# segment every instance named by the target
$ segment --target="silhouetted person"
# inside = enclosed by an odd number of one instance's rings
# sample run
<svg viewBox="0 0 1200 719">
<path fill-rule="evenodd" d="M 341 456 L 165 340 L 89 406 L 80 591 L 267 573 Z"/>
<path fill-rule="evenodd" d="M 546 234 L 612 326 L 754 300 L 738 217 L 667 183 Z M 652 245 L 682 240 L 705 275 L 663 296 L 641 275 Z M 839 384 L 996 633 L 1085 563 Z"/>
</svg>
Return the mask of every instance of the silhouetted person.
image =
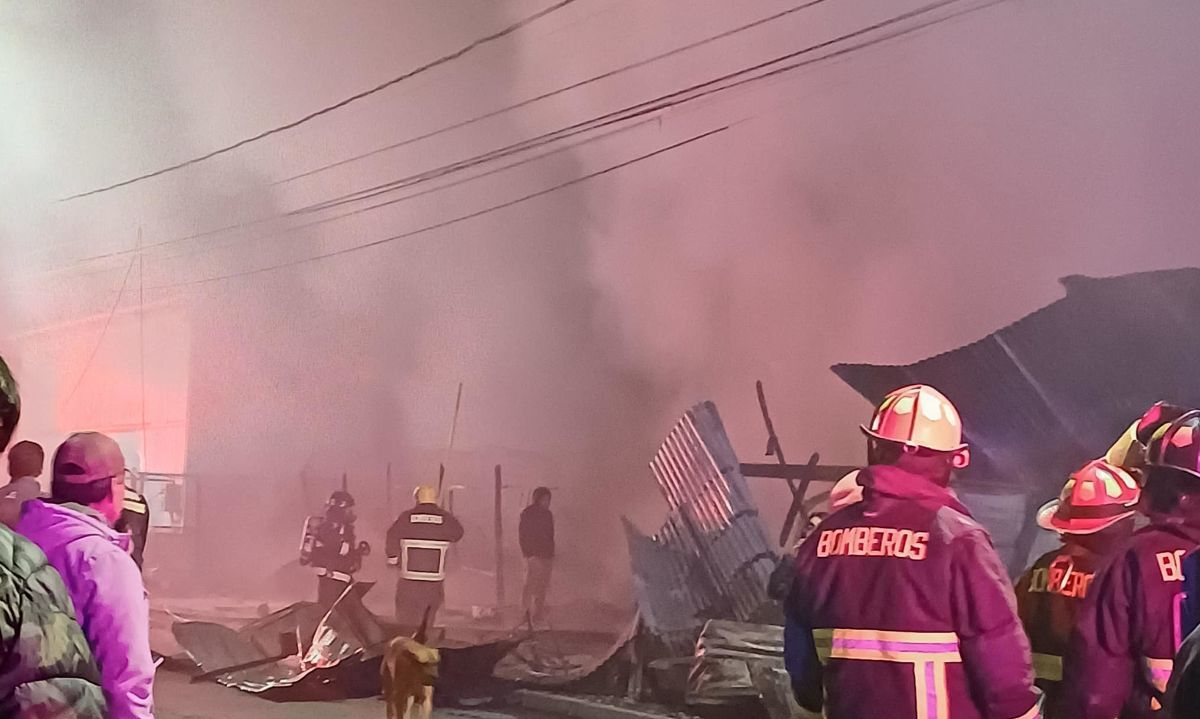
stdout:
<svg viewBox="0 0 1200 719">
<path fill-rule="evenodd" d="M 39 497 L 42 493 L 38 479 L 43 472 L 44 462 L 44 449 L 38 444 L 28 440 L 15 443 L 8 452 L 8 473 L 11 481 L 0 489 L 0 521 L 9 526 L 14 526 L 20 515 L 20 507 L 23 502 Z"/>
<path fill-rule="evenodd" d="M 149 506 L 144 496 L 127 484 L 120 517 L 115 527 L 119 531 L 129 534 L 132 542 L 131 555 L 140 570 L 144 563 L 144 554 L 150 526 L 150 515 Z M 133 473 L 126 469 L 126 476 L 127 480 L 133 477 Z"/>
<path fill-rule="evenodd" d="M 356 543 L 355 532 L 355 501 L 348 492 L 339 489 L 330 496 L 323 516 L 311 518 L 306 526 L 305 544 L 302 548 L 301 563 L 313 565 L 318 578 L 318 603 L 325 607 L 331 607 L 354 582 L 353 576 L 361 567 L 362 559 L 370 550 L 365 543 Z"/>
<path fill-rule="evenodd" d="M 519 542 L 526 561 L 526 573 L 523 594 L 523 607 L 530 617 L 536 619 L 544 616 L 546 596 L 551 578 L 555 553 L 555 531 L 553 514 L 550 509 L 551 493 L 547 487 L 539 487 L 534 490 L 530 504 L 521 513 L 519 527 Z"/>
</svg>

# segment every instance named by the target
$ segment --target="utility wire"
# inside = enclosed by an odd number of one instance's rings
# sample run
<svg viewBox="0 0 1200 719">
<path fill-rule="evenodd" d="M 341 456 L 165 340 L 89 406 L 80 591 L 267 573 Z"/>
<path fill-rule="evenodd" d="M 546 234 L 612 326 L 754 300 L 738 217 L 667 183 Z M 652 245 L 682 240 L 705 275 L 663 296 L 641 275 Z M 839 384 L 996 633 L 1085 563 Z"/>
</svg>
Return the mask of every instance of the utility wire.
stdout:
<svg viewBox="0 0 1200 719">
<path fill-rule="evenodd" d="M 959 3 L 964 0 L 940 0 L 837 37 L 671 93 L 522 141 L 481 155 L 386 183 L 363 189 L 281 214 L 147 246 L 156 247 L 219 232 L 251 226 L 286 216 L 328 209 L 350 202 L 360 201 L 433 178 L 605 126 L 656 112 L 831 59 L 852 53 L 1006 1 L 994 0 L 910 26 L 820 56 L 773 68 L 771 66 L 892 25 Z M 79 263 L 117 256 L 131 252 L 127 250 L 83 259 Z M 765 72 L 747 77 L 740 76 L 771 67 Z"/>
<path fill-rule="evenodd" d="M 252 276 L 277 270 L 311 263 L 387 244 L 466 221 L 525 202 L 621 169 L 669 152 L 728 130 L 730 126 L 724 126 L 608 167 L 508 201 L 453 218 L 395 235 L 325 253 L 265 267 L 190 281 L 146 288 L 153 290 L 158 290 L 205 284 L 230 279 Z"/>
<path fill-rule="evenodd" d="M 575 150 L 583 146 L 621 134 L 650 124 L 654 120 L 646 120 L 598 135 L 533 156 L 513 162 L 451 182 L 338 214 L 314 220 L 243 240 L 239 238 L 217 245 L 162 256 L 161 260 L 173 260 L 183 257 L 215 251 L 236 244 L 244 247 L 254 243 L 320 225 L 394 205 L 501 173 L 505 171 L 533 163 L 552 156 Z M 247 227 L 277 218 L 266 218 L 241 227 Z"/>
<path fill-rule="evenodd" d="M 98 353 L 127 286 L 134 265 L 138 257 L 131 258 L 122 281 L 117 295 L 105 321 L 102 330 L 82 371 L 71 391 L 68 395 L 62 406 L 67 407 L 79 389 Z"/>
<path fill-rule="evenodd" d="M 554 4 L 499 31 L 473 41 L 460 49 L 386 81 L 374 87 L 312 112 L 300 118 L 190 159 L 115 183 L 65 197 L 59 201 L 68 201 L 102 193 L 172 172 L 191 165 L 197 164 L 273 135 L 286 131 L 372 95 L 417 75 L 459 58 L 480 47 L 500 39 L 517 31 L 543 17 L 571 4 L 577 0 L 561 0 Z"/>
<path fill-rule="evenodd" d="M 274 185 L 285 183 L 450 132 L 604 79 L 642 67 L 780 19 L 829 0 L 809 0 L 803 3 L 751 22 L 637 62 L 626 65 L 499 109 L 411 138 L 304 172 L 272 183 Z M 457 170 L 466 168 L 580 133 L 574 131 L 562 137 L 556 135 L 572 128 L 565 128 L 456 163 L 413 175 L 395 182 L 396 186 L 408 186 L 427 179 L 433 179 Z M 148 245 L 146 250 L 228 231 L 243 229 L 286 216 L 322 209 L 323 202 L 272 216 L 263 217 Z M 77 261 L 80 263 L 120 256 L 135 251 L 131 249 L 91 256 Z M 328 201 L 335 205 L 348 198 L 344 196 Z M 586 131 L 595 128 L 584 128 L 579 131 Z"/>
<path fill-rule="evenodd" d="M 939 0 L 913 10 L 839 36 L 673 92 L 586 120 L 467 159 L 443 167 L 353 191 L 288 213 L 293 214 L 328 209 L 339 205 L 371 198 L 431 176 L 437 176 L 505 156 L 608 125 L 651 114 L 721 92 L 848 53 L 919 30 L 957 15 L 944 16 L 926 24 L 920 24 L 813 59 L 778 67 L 756 75 L 751 74 L 779 64 L 941 9 L 963 0 Z M 969 9 L 965 12 L 981 9 L 987 5 Z"/>
<path fill-rule="evenodd" d="M 629 71 L 643 67 L 766 24 L 827 1 L 823 0 L 810 0 L 774 14 L 633 63 L 622 66 L 498 109 L 435 130 L 309 170 L 277 181 L 271 184 L 281 184 L 304 178 L 395 149 L 438 136 L 497 116 Z"/>
</svg>

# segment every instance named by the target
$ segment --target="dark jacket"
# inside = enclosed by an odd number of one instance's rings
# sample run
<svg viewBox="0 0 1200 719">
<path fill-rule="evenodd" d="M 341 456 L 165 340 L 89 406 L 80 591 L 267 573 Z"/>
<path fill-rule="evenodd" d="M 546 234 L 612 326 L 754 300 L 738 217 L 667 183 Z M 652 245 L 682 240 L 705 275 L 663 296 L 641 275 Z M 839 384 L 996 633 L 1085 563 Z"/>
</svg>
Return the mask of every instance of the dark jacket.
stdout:
<svg viewBox="0 0 1200 719">
<path fill-rule="evenodd" d="M 53 717 L 57 719 L 104 719 L 107 715 L 98 669 L 86 639 L 74 616 L 74 610 L 62 580 L 35 545 L 4 527 L 0 527 L 0 604 L 5 610 L 0 616 L 0 717 Z"/>
<path fill-rule="evenodd" d="M 1106 558 L 1077 545 L 1069 544 L 1043 555 L 1020 577 L 1015 588 L 1019 617 L 1030 640 L 1037 683 L 1045 695 L 1046 717 L 1058 716 L 1053 712 L 1062 678 L 1062 658 L 1066 651 L 1070 635 L 1075 625 L 1084 600 L 1097 572 Z"/>
<path fill-rule="evenodd" d="M 555 554 L 555 534 L 553 514 L 549 509 L 536 504 L 531 504 L 521 512 L 519 526 L 519 542 L 523 556 L 551 559 Z"/>
<path fill-rule="evenodd" d="M 388 530 L 385 549 L 389 564 L 401 569 L 401 577 L 410 579 L 419 578 L 423 581 L 438 582 L 444 579 L 445 557 L 450 544 L 458 541 L 463 537 L 464 531 L 460 523 L 451 513 L 432 503 L 416 504 L 412 510 L 402 513 Z M 411 546 L 415 540 L 421 546 Z"/>
<path fill-rule="evenodd" d="M 816 712 L 823 705 L 829 719 L 888 717 L 898 719 L 1027 719 L 1038 716 L 1039 693 L 1034 689 L 1029 646 L 1017 617 L 1012 586 L 985 530 L 971 518 L 952 492 L 923 477 L 894 467 L 876 466 L 863 471 L 864 501 L 835 512 L 798 548 L 797 577 L 786 605 L 785 660 L 801 705 Z"/>
<path fill-rule="evenodd" d="M 1159 709 L 1180 640 L 1179 622 L 1183 580 L 1180 562 L 1184 554 L 1200 544 L 1200 531 L 1173 524 L 1153 523 L 1134 533 L 1097 575 L 1089 591 L 1064 658 L 1061 715 L 1073 719 L 1137 719 L 1161 716 Z"/>
<path fill-rule="evenodd" d="M 327 512 L 316 531 L 316 541 L 312 552 L 311 563 L 314 567 L 332 572 L 331 576 L 342 581 L 350 580 L 340 575 L 352 575 L 361 569 L 362 557 L 356 540 L 354 524 L 346 521 L 339 515 Z"/>
<path fill-rule="evenodd" d="M 150 524 L 149 506 L 144 497 L 140 494 L 126 487 L 125 497 L 121 514 L 115 528 L 121 532 L 128 533 L 131 538 L 131 555 L 139 568 L 143 567 L 144 555 Z"/>
</svg>

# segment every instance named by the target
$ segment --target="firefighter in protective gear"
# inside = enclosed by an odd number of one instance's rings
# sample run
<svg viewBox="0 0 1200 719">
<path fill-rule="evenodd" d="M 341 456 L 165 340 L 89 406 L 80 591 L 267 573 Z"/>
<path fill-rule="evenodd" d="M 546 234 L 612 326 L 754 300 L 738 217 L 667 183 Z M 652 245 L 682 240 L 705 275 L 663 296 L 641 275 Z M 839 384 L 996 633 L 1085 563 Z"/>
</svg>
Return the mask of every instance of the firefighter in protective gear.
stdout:
<svg viewBox="0 0 1200 719">
<path fill-rule="evenodd" d="M 399 571 L 395 600 L 396 622 L 404 628 L 415 628 L 421 624 L 425 612 L 428 607 L 430 626 L 443 602 L 446 558 L 450 545 L 460 540 L 464 533 L 461 524 L 452 514 L 438 505 L 437 489 L 430 486 L 418 486 L 414 493 L 416 504 L 412 509 L 402 513 L 388 530 L 386 544 L 388 563 Z"/>
<path fill-rule="evenodd" d="M 143 569 L 144 555 L 150 524 L 150 514 L 148 504 L 144 496 L 132 487 L 134 476 L 132 471 L 127 469 L 125 476 L 125 492 L 121 514 L 114 528 L 120 532 L 128 533 L 131 538 L 131 555 L 139 569 Z"/>
<path fill-rule="evenodd" d="M 1157 430 L 1169 424 L 1187 412 L 1186 408 L 1160 401 L 1151 406 L 1143 415 L 1130 426 L 1106 453 L 1104 459 L 1110 463 L 1121 467 L 1131 474 L 1140 485 L 1144 483 L 1143 470 L 1148 445 Z"/>
<path fill-rule="evenodd" d="M 326 505 L 324 516 L 310 517 L 306 523 L 301 549 L 301 564 L 312 564 L 318 579 L 318 603 L 324 607 L 331 607 L 354 582 L 353 576 L 361 567 L 363 558 L 371 552 L 367 542 L 356 543 L 355 530 L 354 498 L 347 492 L 341 489 L 332 493 Z"/>
<path fill-rule="evenodd" d="M 1098 573 L 1086 597 L 1064 660 L 1061 711 L 1064 716 L 1083 719 L 1111 718 L 1132 719 L 1160 716 L 1164 695 L 1181 639 L 1180 627 L 1183 579 L 1181 560 L 1200 543 L 1200 474 L 1197 465 L 1200 436 L 1200 412 L 1190 412 L 1158 430 L 1150 441 L 1146 457 L 1142 509 L 1151 521 L 1120 546 L 1106 567 Z"/>
<path fill-rule="evenodd" d="M 1042 528 L 1060 533 L 1064 546 L 1040 556 L 1019 580 L 1016 586 L 1018 613 L 1030 639 L 1037 684 L 1045 695 L 1046 716 L 1056 716 L 1053 710 L 1062 676 L 1062 658 L 1081 606 L 1096 573 L 1116 546 L 1132 535 L 1140 488 L 1130 474 L 1102 459 L 1089 462 L 1070 476 L 1057 499 L 1045 504 L 1037 514 L 1037 522 Z"/>
<path fill-rule="evenodd" d="M 799 548 L 794 585 L 785 606 L 785 660 L 799 704 L 814 712 L 823 710 L 829 719 L 884 717 L 900 719 L 1026 719 L 1039 716 L 1039 693 L 1034 685 L 1029 646 L 1017 617 L 1012 586 L 984 528 L 976 523 L 948 487 L 953 470 L 970 462 L 958 412 L 942 394 L 929 386 L 915 385 L 889 393 L 866 427 L 869 466 L 858 474 L 863 499 L 832 514 Z"/>
</svg>

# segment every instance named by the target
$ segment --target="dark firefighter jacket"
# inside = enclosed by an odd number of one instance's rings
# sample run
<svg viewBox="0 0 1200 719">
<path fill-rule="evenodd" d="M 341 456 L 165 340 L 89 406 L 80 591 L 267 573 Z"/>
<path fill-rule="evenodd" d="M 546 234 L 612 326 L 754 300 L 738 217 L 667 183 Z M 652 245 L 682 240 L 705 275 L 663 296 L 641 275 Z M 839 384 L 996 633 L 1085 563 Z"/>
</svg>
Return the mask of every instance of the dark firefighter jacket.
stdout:
<svg viewBox="0 0 1200 719">
<path fill-rule="evenodd" d="M 362 558 L 356 542 L 354 525 L 332 517 L 327 514 L 322 520 L 316 531 L 316 540 L 313 548 L 311 562 L 321 576 L 326 576 L 341 581 L 350 582 L 353 574 L 361 568 Z"/>
<path fill-rule="evenodd" d="M 417 581 L 443 581 L 445 574 L 445 555 L 449 545 L 460 540 L 464 532 L 460 523 L 452 514 L 433 503 L 423 503 L 406 512 L 402 513 L 388 530 L 385 549 L 389 564 L 401 569 L 401 578 Z"/>
<path fill-rule="evenodd" d="M 822 684 L 828 719 L 856 719 L 885 716 L 900 719 L 1029 719 L 1039 716 L 1039 694 L 1034 687 L 1029 645 L 1018 620 L 1012 586 L 987 534 L 950 491 L 921 476 L 893 467 L 875 466 L 863 471 L 864 501 L 833 513 L 799 548 L 796 579 L 786 607 L 785 658 L 799 701 L 810 710 L 820 709 Z"/>
<path fill-rule="evenodd" d="M 144 496 L 126 487 L 125 497 L 121 514 L 115 528 L 118 531 L 130 534 L 131 538 L 131 555 L 140 569 L 143 565 L 144 554 L 150 523 L 149 508 Z"/>
<path fill-rule="evenodd" d="M 520 515 L 519 528 L 519 543 L 524 557 L 533 557 L 549 559 L 553 558 L 555 554 L 555 531 L 553 514 L 549 509 L 536 504 L 532 504 L 525 508 Z"/>
<path fill-rule="evenodd" d="M 1042 555 L 1020 578 L 1015 588 L 1019 616 L 1029 638 L 1033 655 L 1033 664 L 1039 687 L 1045 695 L 1044 705 L 1048 708 L 1054 706 L 1062 676 L 1062 659 L 1085 597 L 1105 557 L 1077 545 L 1070 544 Z M 1052 711 L 1046 711 L 1047 716 L 1057 716 Z"/>
<path fill-rule="evenodd" d="M 75 617 L 71 601 L 61 578 L 37 546 L 4 527 L 0 527 L 0 605 L 6 609 L 0 616 L 0 717 L 53 717 L 57 719 L 104 719 L 107 715 L 105 700 L 100 684 L 100 674 L 87 641 Z"/>
<path fill-rule="evenodd" d="M 1064 658 L 1061 715 L 1073 719 L 1133 719 L 1160 716 L 1162 694 L 1170 677 L 1175 653 L 1180 644 L 1179 627 L 1183 580 L 1180 560 L 1200 542 L 1200 531 L 1157 521 L 1138 531 L 1114 553 L 1112 560 L 1098 573 L 1088 593 Z"/>
</svg>

